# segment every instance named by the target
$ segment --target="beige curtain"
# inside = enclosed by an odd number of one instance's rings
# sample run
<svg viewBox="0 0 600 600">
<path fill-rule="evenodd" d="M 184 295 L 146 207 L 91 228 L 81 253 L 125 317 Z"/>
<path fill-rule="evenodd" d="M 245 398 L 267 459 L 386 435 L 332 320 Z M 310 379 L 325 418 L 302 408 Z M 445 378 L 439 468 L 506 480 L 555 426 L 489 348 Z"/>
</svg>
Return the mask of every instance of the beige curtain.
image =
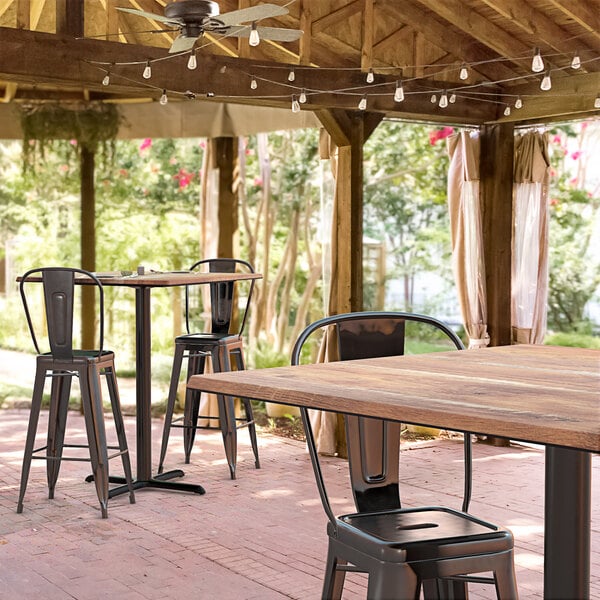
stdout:
<svg viewBox="0 0 600 600">
<path fill-rule="evenodd" d="M 337 268 L 338 238 L 334 230 L 336 226 L 338 205 L 337 198 L 338 156 L 338 149 L 325 130 L 321 130 L 320 141 L 320 159 L 329 159 L 334 182 L 333 204 L 331 222 L 332 231 L 329 252 L 329 268 L 323 270 L 330 275 L 328 283 L 329 290 L 327 305 L 327 314 L 331 315 L 343 312 L 337 304 L 338 293 L 337 288 L 338 283 Z M 318 451 L 320 454 L 331 455 L 347 456 L 343 418 L 336 413 L 313 410 L 309 414 Z M 328 362 L 337 359 L 338 354 L 335 337 L 328 331 L 324 338 L 319 351 L 317 362 Z"/>
<path fill-rule="evenodd" d="M 525 343 L 542 344 L 546 329 L 548 279 L 548 195 L 549 173 L 548 134 L 533 131 L 516 136 L 515 143 L 513 201 L 514 223 L 513 230 L 512 300 L 511 311 L 513 343 Z"/>
<path fill-rule="evenodd" d="M 463 131 L 448 138 L 447 142 L 450 159 L 448 178 L 448 203 L 451 223 L 452 255 L 453 267 L 463 322 L 469 341 L 468 348 L 486 347 L 489 343 L 489 336 L 487 330 L 487 307 L 479 190 L 480 141 L 478 132 Z"/>
</svg>

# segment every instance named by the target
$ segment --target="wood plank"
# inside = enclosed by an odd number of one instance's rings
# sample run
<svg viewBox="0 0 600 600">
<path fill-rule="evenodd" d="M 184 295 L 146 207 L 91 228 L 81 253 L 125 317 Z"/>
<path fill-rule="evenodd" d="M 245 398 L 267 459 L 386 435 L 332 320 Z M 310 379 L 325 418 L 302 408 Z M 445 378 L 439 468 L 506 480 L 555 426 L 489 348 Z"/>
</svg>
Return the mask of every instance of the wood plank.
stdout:
<svg viewBox="0 0 600 600">
<path fill-rule="evenodd" d="M 312 31 L 312 21 L 311 0 L 300 0 L 299 12 L 299 28 L 304 32 L 299 42 L 299 64 L 303 65 L 307 65 L 311 64 L 311 58 L 312 40 L 313 36 Z"/>
<path fill-rule="evenodd" d="M 374 0 L 364 0 L 363 16 L 362 23 L 362 37 L 361 60 L 361 69 L 366 72 L 369 68 L 373 67 L 373 56 L 374 34 L 375 21 L 374 20 Z"/>
<path fill-rule="evenodd" d="M 600 352 L 596 350 L 545 346 L 509 346 L 468 351 L 317 364 L 193 377 L 189 386 L 198 389 L 338 412 L 346 412 L 496 436 L 531 442 L 565 446 L 600 452 Z"/>
<path fill-rule="evenodd" d="M 315 35 L 335 25 L 348 19 L 363 10 L 363 0 L 354 0 L 336 10 L 335 10 L 320 18 L 313 21 L 312 26 L 312 33 Z"/>
<path fill-rule="evenodd" d="M 583 27 L 593 34 L 596 38 L 600 39 L 600 4 L 595 0 L 549 0 L 552 4 Z"/>
<path fill-rule="evenodd" d="M 17 29 L 31 29 L 31 7 L 30 0 L 17 0 L 16 9 L 17 7 Z"/>
</svg>

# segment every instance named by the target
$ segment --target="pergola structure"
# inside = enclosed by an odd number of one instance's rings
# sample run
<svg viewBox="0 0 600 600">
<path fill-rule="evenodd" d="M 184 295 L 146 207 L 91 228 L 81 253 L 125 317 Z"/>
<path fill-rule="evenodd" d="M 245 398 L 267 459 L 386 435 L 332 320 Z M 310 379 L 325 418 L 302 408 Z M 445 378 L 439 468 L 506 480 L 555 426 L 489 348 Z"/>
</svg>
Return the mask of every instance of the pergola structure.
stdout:
<svg viewBox="0 0 600 600">
<path fill-rule="evenodd" d="M 78 103 L 111 102 L 132 113 L 144 111 L 149 136 L 153 122 L 160 122 L 168 109 L 186 115 L 190 136 L 199 135 L 199 127 L 215 118 L 206 113 L 208 104 L 260 107 L 265 128 L 272 128 L 275 115 L 313 113 L 338 148 L 337 228 L 339 239 L 350 252 L 338 253 L 338 305 L 342 311 L 362 308 L 362 145 L 384 117 L 479 127 L 481 134 L 481 184 L 489 330 L 492 345 L 510 343 L 510 315 L 513 153 L 515 127 L 600 115 L 600 4 L 599 0 L 271 0 L 271 4 L 288 7 L 289 13 L 259 24 L 304 31 L 296 42 L 276 42 L 265 39 L 252 48 L 246 39 L 206 33 L 190 52 L 167 53 L 177 32 L 165 31 L 164 24 L 150 18 L 120 11 L 124 6 L 163 16 L 167 0 L 0 0 L 0 128 L 14 127 L 13 105 L 49 100 Z M 218 0 L 220 14 L 266 3 L 253 0 Z M 197 68 L 188 68 L 191 55 L 196 56 Z"/>
</svg>

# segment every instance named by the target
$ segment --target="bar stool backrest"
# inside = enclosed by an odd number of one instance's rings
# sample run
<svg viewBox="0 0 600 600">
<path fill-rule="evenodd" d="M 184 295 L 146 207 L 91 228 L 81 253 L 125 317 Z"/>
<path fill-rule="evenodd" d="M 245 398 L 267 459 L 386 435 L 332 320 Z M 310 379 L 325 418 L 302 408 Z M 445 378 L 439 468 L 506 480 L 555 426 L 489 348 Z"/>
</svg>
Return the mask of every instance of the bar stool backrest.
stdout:
<svg viewBox="0 0 600 600">
<path fill-rule="evenodd" d="M 415 343 L 407 334 L 407 324 L 415 323 L 423 332 L 432 347 L 437 340 L 442 339 L 446 342 L 445 350 L 464 349 L 461 339 L 443 322 L 428 316 L 410 313 L 394 312 L 365 311 L 331 316 L 320 320 L 308 326 L 299 336 L 292 351 L 292 365 L 300 364 L 303 346 L 314 333 L 321 331 L 327 335 L 327 344 L 334 344 L 334 359 L 347 360 L 392 356 L 423 352 L 422 347 L 414 348 Z M 344 414 L 351 484 L 356 507 L 359 512 L 390 510 L 401 508 L 399 478 L 400 423 L 378 419 Z M 316 446 L 306 409 L 302 413 L 309 449 L 318 486 L 325 509 L 331 520 L 335 521 L 326 493 L 324 480 L 319 465 Z M 465 437 L 465 485 L 463 503 L 463 511 L 468 508 L 471 486 L 471 469 L 470 438 Z"/>
<path fill-rule="evenodd" d="M 98 319 L 98 332 L 99 344 L 96 350 L 86 350 L 87 354 L 101 356 L 103 347 L 104 327 L 103 315 L 104 311 L 104 294 L 102 285 L 95 275 L 82 269 L 61 267 L 32 268 L 21 277 L 20 286 L 20 293 L 33 343 L 38 354 L 43 354 L 40 343 L 41 339 L 40 332 L 36 335 L 34 323 L 31 314 L 27 295 L 28 283 L 42 282 L 45 308 L 45 322 L 49 352 L 55 359 L 66 360 L 72 360 L 76 351 L 73 346 L 74 303 L 75 295 L 75 278 L 79 277 L 86 281 L 84 285 L 95 285 L 99 302 Z"/>
<path fill-rule="evenodd" d="M 209 283 L 210 293 L 211 332 L 217 334 L 233 334 L 241 336 L 245 327 L 246 322 L 254 288 L 254 280 L 249 280 L 247 293 L 240 308 L 239 327 L 234 327 L 232 323 L 235 311 L 236 289 L 240 287 L 235 285 L 238 281 Z M 231 273 L 243 272 L 254 273 L 253 267 L 246 261 L 240 259 L 226 258 L 213 258 L 198 261 L 191 266 L 190 271 L 201 271 Z M 198 286 L 186 286 L 186 298 L 185 311 L 187 332 L 192 334 L 193 326 L 193 313 L 190 287 L 198 288 Z"/>
</svg>

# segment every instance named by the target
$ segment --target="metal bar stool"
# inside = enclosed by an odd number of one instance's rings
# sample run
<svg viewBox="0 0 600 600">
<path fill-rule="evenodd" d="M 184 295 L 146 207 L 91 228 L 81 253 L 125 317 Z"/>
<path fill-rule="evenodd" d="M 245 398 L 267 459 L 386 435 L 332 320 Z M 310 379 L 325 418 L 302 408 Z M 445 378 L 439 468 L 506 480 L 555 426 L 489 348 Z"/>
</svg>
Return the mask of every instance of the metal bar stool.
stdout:
<svg viewBox="0 0 600 600">
<path fill-rule="evenodd" d="M 499 600 L 514 600 L 518 598 L 514 572 L 513 537 L 510 531 L 467 514 L 471 490 L 471 444 L 469 435 L 465 435 L 465 473 L 463 511 L 437 506 L 402 508 L 400 498 L 399 456 L 400 444 L 400 423 L 344 414 L 348 449 L 350 480 L 357 512 L 336 517 L 329 502 L 308 411 L 300 408 L 311 460 L 321 500 L 328 519 L 327 529 L 329 544 L 322 598 L 328 600 L 341 598 L 346 571 L 367 572 L 369 576 L 367 598 L 372 599 L 417 599 L 422 587 L 426 599 L 462 599 L 468 597 L 467 581 L 494 583 Z M 396 312 L 358 312 L 327 317 L 308 326 L 299 336 L 292 351 L 292 365 L 300 364 L 304 346 L 313 333 L 320 331 L 326 337 L 330 359 L 344 360 L 408 354 L 415 341 L 407 330 L 413 323 L 430 346 L 445 340 L 450 343 L 447 349 L 464 348 L 459 338 L 442 322 L 427 316 Z M 477 574 L 492 571 L 492 577 L 482 577 Z"/>
<path fill-rule="evenodd" d="M 114 364 L 114 352 L 103 349 L 104 325 L 104 295 L 102 285 L 94 275 L 82 269 L 52 267 L 32 269 L 23 275 L 20 284 L 20 292 L 31 336 L 38 355 L 30 416 L 25 447 L 17 512 L 21 514 L 32 458 L 47 460 L 47 478 L 50 500 L 53 496 L 62 460 L 90 461 L 103 519 L 108 516 L 107 508 L 110 497 L 108 463 L 110 459 L 120 456 L 131 502 L 135 503 L 129 454 L 121 410 Z M 98 325 L 99 333 L 99 348 L 93 350 L 73 349 L 74 288 L 76 275 L 82 283 L 95 286 L 99 303 Z M 71 384 L 74 376 L 79 380 L 88 444 L 64 443 Z M 42 352 L 35 332 L 27 298 L 26 283 L 42 281 L 45 306 L 45 320 L 50 352 Z M 47 440 L 46 445 L 34 449 L 45 382 L 47 377 L 51 377 L 51 388 Z M 103 373 L 106 379 L 118 442 L 118 446 L 109 446 L 107 442 L 101 393 L 101 377 Z M 89 459 L 63 455 L 64 448 L 89 448 Z M 108 455 L 109 450 L 117 451 Z"/>
<path fill-rule="evenodd" d="M 204 373 L 208 357 L 214 372 L 245 369 L 242 337 L 254 288 L 254 280 L 249 280 L 247 292 L 240 315 L 239 328 L 233 326 L 235 289 L 235 282 L 210 283 L 210 300 L 211 332 L 192 333 L 193 308 L 189 286 L 186 286 L 185 318 L 187 334 L 178 336 L 175 340 L 175 351 L 165 418 L 158 472 L 162 473 L 171 427 L 179 427 L 184 429 L 184 443 L 185 463 L 189 465 L 191 452 L 194 445 L 196 430 L 213 428 L 209 425 L 198 425 L 201 391 L 186 389 L 183 417 L 173 417 L 183 359 L 188 359 L 186 382 L 192 375 Z M 234 397 L 217 395 L 218 415 L 201 417 L 207 420 L 218 419 L 231 478 L 235 480 L 237 460 L 237 428 L 248 427 L 255 460 L 255 467 L 260 468 L 255 424 L 250 398 L 240 398 L 244 416 L 236 417 Z M 195 263 L 190 270 L 208 268 L 210 272 L 236 272 L 243 270 L 250 273 L 255 272 L 249 263 L 240 259 L 216 258 L 202 260 Z"/>
</svg>

